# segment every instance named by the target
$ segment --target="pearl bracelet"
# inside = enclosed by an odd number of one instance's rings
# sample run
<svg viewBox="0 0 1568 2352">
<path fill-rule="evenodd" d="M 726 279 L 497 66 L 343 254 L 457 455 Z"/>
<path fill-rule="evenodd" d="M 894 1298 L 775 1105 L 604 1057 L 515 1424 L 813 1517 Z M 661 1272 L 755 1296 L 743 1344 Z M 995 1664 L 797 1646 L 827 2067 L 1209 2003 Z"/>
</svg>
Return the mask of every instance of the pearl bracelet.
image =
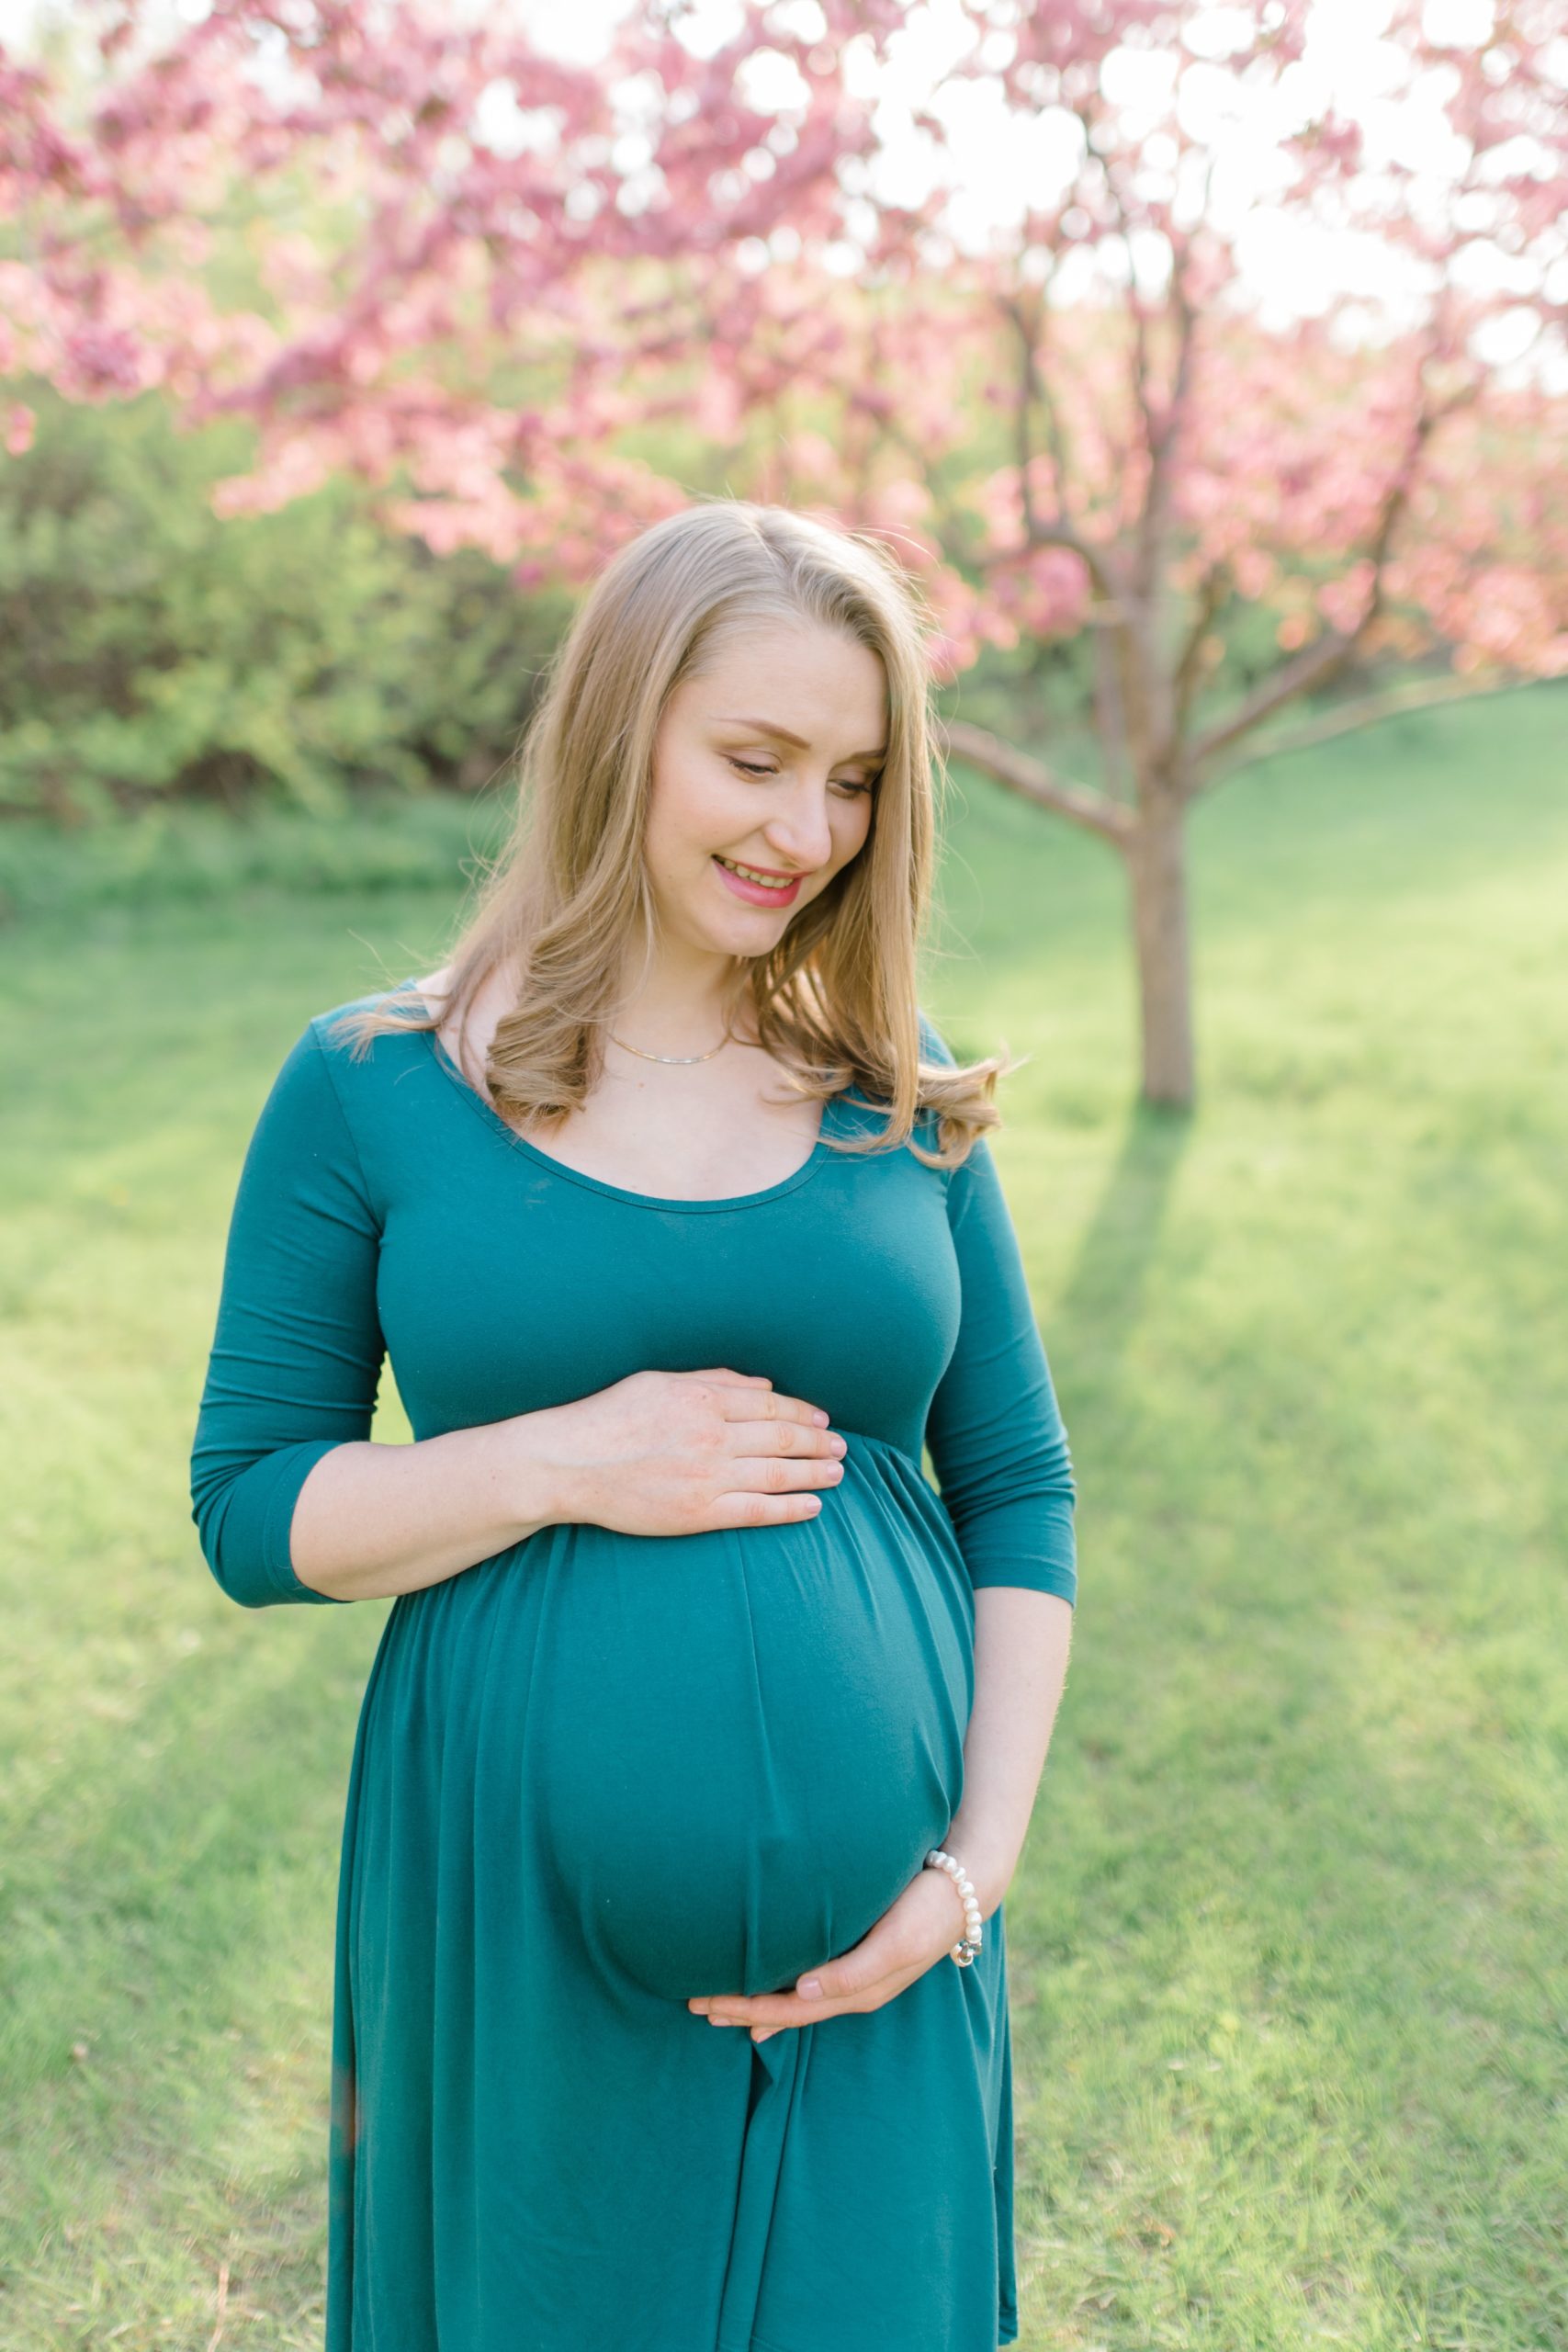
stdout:
<svg viewBox="0 0 1568 2352">
<path fill-rule="evenodd" d="M 963 1903 L 965 1916 L 965 1936 L 951 1949 L 951 1955 L 960 1966 L 970 1966 L 982 1949 L 982 1925 L 980 1908 L 974 1886 L 963 1866 L 953 1855 L 940 1849 L 932 1849 L 925 1857 L 923 1867 L 940 1869 L 951 1878 Z"/>
</svg>

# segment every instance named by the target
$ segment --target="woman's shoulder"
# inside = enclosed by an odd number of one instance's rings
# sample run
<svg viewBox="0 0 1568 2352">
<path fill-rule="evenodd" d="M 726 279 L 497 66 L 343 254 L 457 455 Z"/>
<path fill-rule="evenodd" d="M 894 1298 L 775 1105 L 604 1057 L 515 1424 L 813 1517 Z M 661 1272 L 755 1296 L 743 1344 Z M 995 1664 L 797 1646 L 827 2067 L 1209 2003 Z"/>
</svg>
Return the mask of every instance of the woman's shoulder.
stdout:
<svg viewBox="0 0 1568 2352">
<path fill-rule="evenodd" d="M 358 1017 L 394 1009 L 408 999 L 406 982 L 343 1000 L 308 1016 L 277 1066 L 258 1119 L 258 1133 L 324 1172 L 334 1168 L 379 1199 L 390 1167 L 405 1147 L 412 1102 L 429 1083 L 423 1071 L 432 1064 L 428 1032 L 357 1027 Z"/>
<path fill-rule="evenodd" d="M 360 1128 L 356 1112 L 385 1094 L 389 1084 L 408 1075 L 411 1064 L 429 1052 L 427 1033 L 363 1023 L 362 1017 L 396 1010 L 409 1000 L 408 983 L 399 983 L 341 1001 L 308 1016 L 281 1058 L 271 1086 L 268 1111 L 270 1120 L 292 1117 L 318 1132 L 323 1124 L 336 1127 L 339 1114 L 357 1137 Z"/>
<path fill-rule="evenodd" d="M 422 1037 L 424 1030 L 412 1028 L 400 1016 L 411 1013 L 423 1021 L 426 1012 L 419 982 L 410 979 L 372 989 L 320 1011 L 310 1017 L 301 1042 L 313 1042 L 330 1059 L 360 1058 L 355 1049 L 362 1041 L 368 1058 L 386 1038 L 389 1046 L 400 1045 L 410 1036 Z M 381 1015 L 392 1016 L 382 1024 Z"/>
</svg>

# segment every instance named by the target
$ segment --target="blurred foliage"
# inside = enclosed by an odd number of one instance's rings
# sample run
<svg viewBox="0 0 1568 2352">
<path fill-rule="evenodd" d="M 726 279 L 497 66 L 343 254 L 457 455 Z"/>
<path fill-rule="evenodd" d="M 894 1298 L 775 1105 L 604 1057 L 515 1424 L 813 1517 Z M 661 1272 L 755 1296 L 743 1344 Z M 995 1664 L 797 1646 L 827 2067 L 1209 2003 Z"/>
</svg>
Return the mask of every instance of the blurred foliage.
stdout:
<svg viewBox="0 0 1568 2352">
<path fill-rule="evenodd" d="M 0 467 L 0 814 L 37 813 L 68 828 L 182 798 L 207 799 L 231 809 L 271 797 L 321 817 L 344 810 L 354 786 L 372 782 L 413 793 L 432 783 L 468 793 L 491 781 L 508 760 L 568 610 L 567 599 L 520 595 L 504 568 L 476 549 L 437 559 L 422 541 L 382 526 L 365 487 L 342 479 L 274 514 L 222 519 L 211 511 L 209 485 L 250 463 L 251 427 L 235 421 L 182 433 L 162 396 L 80 407 L 29 381 L 40 424 L 33 448 Z"/>
<path fill-rule="evenodd" d="M 472 797 L 429 790 L 415 796 L 388 785 L 358 788 L 342 809 L 319 812 L 259 794 L 238 810 L 173 796 L 109 821 L 66 831 L 45 817 L 15 816 L 0 828 L 0 927 L 32 917 L 83 917 L 91 910 L 133 910 L 217 902 L 246 907 L 256 892 L 280 888 L 294 898 L 317 900 L 347 893 L 377 899 L 410 890 L 447 892 L 455 902 L 504 844 L 516 808 L 511 771 Z"/>
</svg>

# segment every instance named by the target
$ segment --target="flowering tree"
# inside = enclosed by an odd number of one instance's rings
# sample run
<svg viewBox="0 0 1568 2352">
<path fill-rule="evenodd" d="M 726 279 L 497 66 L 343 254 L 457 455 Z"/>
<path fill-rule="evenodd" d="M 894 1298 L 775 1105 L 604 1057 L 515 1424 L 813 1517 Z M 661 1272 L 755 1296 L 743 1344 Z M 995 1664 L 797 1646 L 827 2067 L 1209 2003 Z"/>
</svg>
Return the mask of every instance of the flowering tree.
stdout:
<svg viewBox="0 0 1568 2352">
<path fill-rule="evenodd" d="M 950 750 L 1000 783 L 1107 841 L 1125 860 L 1141 986 L 1145 1096 L 1183 1104 L 1193 1093 L 1185 845 L 1187 810 L 1243 760 L 1432 699 L 1568 672 L 1568 493 L 1556 466 L 1565 403 L 1547 388 L 1568 309 L 1568 67 L 1553 0 L 1518 0 L 1446 39 L 1438 0 L 1383 0 L 1382 114 L 1359 120 L 1324 79 L 1307 0 L 950 0 L 948 59 L 910 118 L 930 168 L 918 198 L 895 200 L 881 71 L 897 67 L 914 12 L 891 0 L 738 0 L 732 37 L 703 51 L 684 0 L 640 0 L 602 63 L 563 66 L 495 11 L 476 27 L 388 0 L 222 0 L 171 43 L 150 44 L 133 10 L 107 22 L 103 74 L 68 127 L 43 74 L 0 62 L 0 188 L 28 245 L 0 267 L 1 373 L 31 368 L 85 398 L 163 383 L 193 420 L 238 411 L 260 427 L 255 469 L 223 487 L 229 510 L 280 503 L 347 466 L 385 485 L 388 514 L 439 548 L 480 544 L 525 580 L 587 578 L 609 548 L 690 494 L 634 450 L 638 436 L 691 435 L 691 470 L 886 535 L 919 578 L 940 618 L 939 671 L 951 683 L 990 644 L 1087 639 L 1100 774 L 1087 778 L 954 718 Z M 1333 227 L 1406 263 L 1404 292 L 1272 321 L 1256 295 L 1249 244 L 1265 220 L 1280 237 Z M 202 270 L 234 189 L 288 186 L 305 163 L 316 199 L 311 234 L 270 218 L 253 300 L 220 296 Z M 978 120 L 1018 158 L 1016 218 L 980 243 L 961 234 L 964 141 Z M 1444 133 L 1439 169 L 1400 149 L 1393 107 L 1402 95 Z M 1269 187 L 1237 197 L 1238 145 L 1249 137 L 1268 158 Z"/>
</svg>

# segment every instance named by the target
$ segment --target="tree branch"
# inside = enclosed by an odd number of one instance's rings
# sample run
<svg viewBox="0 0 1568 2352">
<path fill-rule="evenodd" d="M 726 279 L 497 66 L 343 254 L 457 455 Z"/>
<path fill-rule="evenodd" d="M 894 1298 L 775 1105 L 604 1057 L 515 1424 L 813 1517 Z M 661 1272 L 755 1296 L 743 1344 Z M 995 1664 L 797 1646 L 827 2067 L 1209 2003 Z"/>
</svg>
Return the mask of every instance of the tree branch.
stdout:
<svg viewBox="0 0 1568 2352">
<path fill-rule="evenodd" d="M 1173 741 L 1179 744 L 1184 739 L 1203 668 L 1202 649 L 1214 621 L 1231 589 L 1229 565 L 1223 557 L 1208 567 L 1200 582 L 1195 608 L 1173 676 Z"/>
<path fill-rule="evenodd" d="M 1134 800 L 1136 789 L 1130 761 L 1126 722 L 1121 682 L 1122 667 L 1120 639 L 1097 621 L 1094 606 L 1089 614 L 1096 714 L 1102 754 L 1104 779 L 1111 797 L 1122 806 Z"/>
<path fill-rule="evenodd" d="M 1028 415 L 1031 401 L 1039 400 L 1045 420 L 1047 442 L 1055 470 L 1057 511 L 1066 518 L 1066 487 L 1072 469 L 1062 421 L 1048 379 L 1040 367 L 1038 353 L 1048 318 L 1049 278 L 1032 299 L 1018 291 L 1000 296 L 1001 307 L 1019 338 L 1020 385 L 1020 464 L 1023 476 L 1023 510 L 1031 538 L 1036 525 L 1027 477 L 1027 460 L 1032 454 L 1028 432 Z"/>
<path fill-rule="evenodd" d="M 1311 746 L 1402 713 L 1516 690 L 1543 682 L 1537 677 L 1491 673 L 1478 679 L 1450 677 L 1413 682 L 1407 685 L 1358 697 L 1280 734 L 1249 746 L 1247 752 L 1197 778 L 1188 797 L 1194 798 L 1255 762 Z"/>
<path fill-rule="evenodd" d="M 1019 335 L 1020 384 L 1015 416 L 1015 451 L 1018 472 L 1022 528 L 1026 541 L 1032 544 L 1038 526 L 1031 474 L 1032 453 L 1030 427 L 1030 412 L 1034 377 L 1034 359 L 1032 327 L 1025 318 L 1021 301 L 1006 300 L 1003 305 Z M 1059 502 L 1064 477 L 1059 460 L 1057 466 L 1057 490 Z"/>
<path fill-rule="evenodd" d="M 1348 660 L 1355 641 L 1354 636 L 1330 630 L 1258 683 L 1225 720 L 1213 727 L 1194 742 L 1187 766 L 1193 776 L 1205 772 L 1216 754 L 1250 731 L 1276 709 L 1323 683 Z"/>
<path fill-rule="evenodd" d="M 1102 601 L 1117 607 L 1117 616 L 1122 618 L 1121 584 L 1111 571 L 1107 552 L 1084 537 L 1067 512 L 1066 492 L 1072 463 L 1063 422 L 1047 377 L 1040 366 L 1036 325 L 1043 335 L 1048 311 L 1043 299 L 1037 303 L 1033 321 L 1027 315 L 1022 297 L 1003 295 L 999 305 L 1019 337 L 1021 377 L 1018 447 L 1025 545 L 1031 549 L 1050 545 L 1065 547 L 1081 558 Z M 1043 519 L 1034 511 L 1027 468 L 1032 450 L 1027 425 L 1031 401 L 1038 401 L 1045 421 L 1048 446 L 1056 473 L 1056 514 Z"/>
<path fill-rule="evenodd" d="M 1252 730 L 1275 709 L 1327 682 L 1346 666 L 1384 607 L 1387 567 L 1396 526 L 1408 507 L 1419 463 L 1437 425 L 1474 398 L 1473 387 L 1466 387 L 1447 401 L 1435 404 L 1421 397 L 1412 418 L 1404 454 L 1382 502 L 1367 558 L 1373 569 L 1371 591 L 1358 624 L 1348 631 L 1329 630 L 1259 683 L 1227 718 L 1209 729 L 1193 747 L 1188 764 L 1190 795 L 1203 788 L 1201 781 L 1215 755 Z"/>
<path fill-rule="evenodd" d="M 1025 797 L 1122 846 L 1135 829 L 1131 811 L 1067 779 L 981 728 L 964 721 L 942 722 L 937 721 L 944 752 L 952 753 Z"/>
</svg>

